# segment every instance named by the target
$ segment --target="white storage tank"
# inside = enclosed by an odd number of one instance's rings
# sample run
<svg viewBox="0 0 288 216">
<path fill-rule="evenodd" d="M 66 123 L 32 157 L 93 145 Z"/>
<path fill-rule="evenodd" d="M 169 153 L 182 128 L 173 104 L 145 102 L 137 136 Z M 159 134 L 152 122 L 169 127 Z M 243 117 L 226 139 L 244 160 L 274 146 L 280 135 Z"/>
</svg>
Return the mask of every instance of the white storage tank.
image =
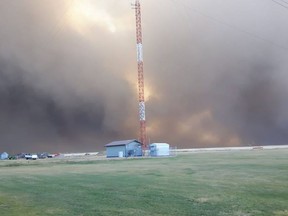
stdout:
<svg viewBox="0 0 288 216">
<path fill-rule="evenodd" d="M 170 154 L 170 148 L 169 144 L 165 143 L 153 143 L 149 145 L 150 155 L 151 156 L 169 156 Z"/>
</svg>

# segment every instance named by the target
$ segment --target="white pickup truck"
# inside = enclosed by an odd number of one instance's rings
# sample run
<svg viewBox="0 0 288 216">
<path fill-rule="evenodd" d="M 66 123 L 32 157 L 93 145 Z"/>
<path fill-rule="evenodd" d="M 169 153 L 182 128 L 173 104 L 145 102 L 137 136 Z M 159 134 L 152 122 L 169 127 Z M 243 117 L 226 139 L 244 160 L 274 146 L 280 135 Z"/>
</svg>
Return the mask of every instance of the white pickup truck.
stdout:
<svg viewBox="0 0 288 216">
<path fill-rule="evenodd" d="M 26 160 L 34 160 L 38 159 L 38 156 L 35 154 L 26 154 L 25 157 Z"/>
</svg>

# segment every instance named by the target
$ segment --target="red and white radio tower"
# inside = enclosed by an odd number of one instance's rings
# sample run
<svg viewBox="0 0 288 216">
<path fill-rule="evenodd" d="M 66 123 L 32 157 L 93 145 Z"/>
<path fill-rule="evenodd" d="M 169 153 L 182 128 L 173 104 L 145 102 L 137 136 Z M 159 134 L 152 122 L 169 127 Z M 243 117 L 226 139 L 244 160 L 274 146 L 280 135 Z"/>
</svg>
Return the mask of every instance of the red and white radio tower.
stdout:
<svg viewBox="0 0 288 216">
<path fill-rule="evenodd" d="M 144 81 L 143 60 L 143 53 L 142 36 L 141 15 L 141 13 L 140 0 L 135 0 L 135 5 L 133 5 L 135 10 L 136 20 L 136 28 L 137 48 L 137 52 L 138 72 L 138 86 L 139 106 L 139 110 L 140 130 L 140 141 L 142 144 L 144 149 L 147 149 L 146 128 L 145 106 L 144 87 Z"/>
</svg>

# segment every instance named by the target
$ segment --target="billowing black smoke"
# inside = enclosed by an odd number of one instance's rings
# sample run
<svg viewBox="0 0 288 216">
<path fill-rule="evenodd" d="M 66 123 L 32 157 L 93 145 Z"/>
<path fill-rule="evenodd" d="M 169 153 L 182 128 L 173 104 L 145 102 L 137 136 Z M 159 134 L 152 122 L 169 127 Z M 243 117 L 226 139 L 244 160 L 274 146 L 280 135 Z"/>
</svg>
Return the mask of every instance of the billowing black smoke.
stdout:
<svg viewBox="0 0 288 216">
<path fill-rule="evenodd" d="M 73 99 L 73 104 L 66 105 L 58 102 L 53 96 L 42 89 L 38 89 L 30 83 L 26 83 L 25 79 L 32 80 L 36 77 L 27 77 L 27 73 L 19 68 L 8 63 L 1 62 L 0 67 L 0 110 L 1 120 L 0 127 L 1 147 L 12 150 L 32 150 L 29 146 L 39 150 L 42 148 L 48 150 L 55 148 L 55 142 L 59 142 L 63 144 L 74 143 L 84 136 L 91 136 L 95 137 L 102 132 L 105 113 L 103 101 L 99 98 L 93 102 L 77 97 L 77 95 L 70 95 Z M 43 148 L 42 144 L 49 145 Z M 24 80 L 23 73 L 26 76 Z"/>
<path fill-rule="evenodd" d="M 288 126 L 287 47 L 287 30 L 282 27 L 286 25 L 287 13 L 272 2 L 256 1 L 247 2 L 237 1 L 225 1 L 225 5 L 217 1 L 205 2 L 201 0 L 190 1 L 184 0 L 180 2 L 161 0 L 156 4 L 152 1 L 143 1 L 143 38 L 145 82 L 147 97 L 147 128 L 148 140 L 152 142 L 167 142 L 174 146 L 189 148 L 193 147 L 284 144 L 288 142 L 287 130 Z M 77 1 L 64 0 L 55 2 L 51 1 L 24 0 L 13 3 L 7 0 L 2 0 L 0 9 L 0 151 L 97 151 L 103 149 L 104 144 L 113 140 L 137 138 L 138 132 L 137 67 L 135 45 L 135 17 L 127 2 L 115 2 L 106 0 L 92 1 L 87 0 Z M 251 9 L 257 6 L 258 10 Z"/>
<path fill-rule="evenodd" d="M 274 68 L 263 62 L 261 66 L 255 67 L 253 68 L 253 72 L 245 87 L 241 88 L 239 94 L 239 99 L 235 105 L 235 113 L 241 121 L 241 128 L 239 133 L 243 140 L 251 144 L 256 143 L 260 145 L 277 144 L 285 144 L 288 140 L 287 125 L 281 125 L 279 121 L 281 118 L 285 119 L 287 115 L 283 112 L 282 108 L 285 107 L 285 94 L 286 90 L 274 77 L 276 72 Z"/>
<path fill-rule="evenodd" d="M 214 105 L 213 109 L 215 115 L 216 121 L 237 132 L 244 145 L 257 145 L 286 144 L 288 139 L 287 128 L 287 115 L 283 108 L 287 106 L 285 99 L 285 94 L 287 94 L 287 89 L 279 80 L 280 75 L 276 65 L 271 65 L 270 61 L 266 62 L 263 60 L 258 63 L 250 64 L 246 71 L 240 69 L 226 77 L 221 77 L 217 83 L 218 85 L 218 91 L 211 94 L 214 99 Z M 237 73 L 242 73 L 246 74 L 244 83 Z M 227 80 L 229 80 L 230 84 L 226 84 Z"/>
</svg>

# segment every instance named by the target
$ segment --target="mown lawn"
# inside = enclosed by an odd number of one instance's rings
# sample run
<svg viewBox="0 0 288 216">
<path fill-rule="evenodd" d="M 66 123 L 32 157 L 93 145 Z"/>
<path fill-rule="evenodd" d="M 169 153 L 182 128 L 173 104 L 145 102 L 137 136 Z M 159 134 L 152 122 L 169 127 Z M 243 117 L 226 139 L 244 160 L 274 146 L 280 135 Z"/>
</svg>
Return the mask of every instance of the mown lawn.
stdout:
<svg viewBox="0 0 288 216">
<path fill-rule="evenodd" d="M 233 215 L 239 216 L 250 215 L 276 215 L 280 216 L 288 215 L 288 150 L 257 150 L 253 151 L 221 152 L 195 153 L 168 158 L 128 159 L 119 160 L 71 161 L 60 160 L 52 163 L 18 161 L 0 162 L 0 216 L 39 215 L 148 215 L 209 215 L 213 216 L 222 215 L 228 216 Z"/>
</svg>

